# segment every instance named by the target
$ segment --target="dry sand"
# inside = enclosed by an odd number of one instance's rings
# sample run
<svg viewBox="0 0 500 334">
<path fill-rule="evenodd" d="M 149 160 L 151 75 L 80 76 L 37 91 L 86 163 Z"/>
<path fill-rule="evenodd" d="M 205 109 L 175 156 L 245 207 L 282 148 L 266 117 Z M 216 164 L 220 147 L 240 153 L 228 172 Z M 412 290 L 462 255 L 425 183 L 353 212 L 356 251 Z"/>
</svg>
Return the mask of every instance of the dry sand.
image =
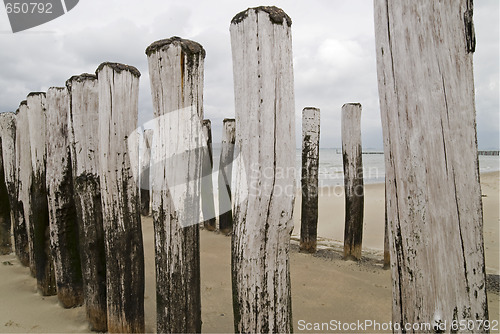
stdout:
<svg viewBox="0 0 500 334">
<path fill-rule="evenodd" d="M 369 319 L 381 323 L 391 321 L 391 290 L 390 271 L 381 269 L 380 251 L 383 247 L 384 202 L 384 185 L 366 185 L 364 242 L 366 259 L 360 263 L 341 260 L 339 253 L 332 249 L 338 249 L 343 235 L 344 205 L 343 193 L 334 194 L 325 189 L 320 197 L 320 211 L 319 235 L 323 237 L 321 244 L 331 246 L 326 249 L 322 246 L 317 256 L 299 253 L 294 241 L 291 256 L 291 268 L 293 303 L 293 319 L 296 332 L 300 332 L 297 325 L 302 320 L 310 323 L 335 321 L 350 322 Z M 43 297 L 36 293 L 36 281 L 29 274 L 29 269 L 21 266 L 15 255 L 0 256 L 0 332 L 23 332 L 46 333 L 88 332 L 83 307 L 66 310 L 59 305 L 56 297 Z M 201 231 L 202 313 L 204 332 L 233 332 L 230 273 L 230 238 L 216 233 Z M 499 172 L 481 175 L 484 212 L 484 227 L 487 273 L 499 273 Z M 143 224 L 146 263 L 146 284 L 145 301 L 146 331 L 155 332 L 154 249 L 152 220 L 144 217 Z M 499 319 L 499 293 L 488 292 L 490 319 Z M 300 198 L 296 201 L 295 221 L 300 217 Z M 299 233 L 297 224 L 294 240 Z"/>
</svg>

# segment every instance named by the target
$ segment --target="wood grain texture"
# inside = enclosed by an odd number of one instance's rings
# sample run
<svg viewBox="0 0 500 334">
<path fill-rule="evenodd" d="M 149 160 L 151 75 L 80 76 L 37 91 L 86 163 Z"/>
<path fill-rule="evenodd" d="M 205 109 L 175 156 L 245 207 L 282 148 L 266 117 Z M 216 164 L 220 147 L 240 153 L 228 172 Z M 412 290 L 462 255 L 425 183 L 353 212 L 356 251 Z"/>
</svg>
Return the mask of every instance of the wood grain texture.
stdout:
<svg viewBox="0 0 500 334">
<path fill-rule="evenodd" d="M 295 118 L 291 21 L 281 9 L 274 7 L 261 7 L 250 9 L 237 15 L 230 26 L 234 78 L 236 121 L 236 151 L 240 153 L 235 169 L 235 183 L 233 209 L 232 268 L 233 300 L 235 332 L 277 332 L 284 333 L 292 331 L 291 296 L 289 262 L 290 235 L 293 228 L 293 207 L 295 195 Z"/>
<path fill-rule="evenodd" d="M 212 133 L 211 122 L 208 118 L 203 121 L 203 138 L 206 142 L 206 146 L 203 150 L 202 165 L 202 181 L 201 188 L 202 204 L 203 224 L 204 228 L 210 231 L 216 231 L 216 217 L 214 199 L 213 181 L 212 177 L 213 169 Z"/>
<path fill-rule="evenodd" d="M 364 206 L 364 191 L 363 176 L 362 153 L 361 128 L 361 105 L 356 103 L 349 103 L 342 106 L 342 114 L 341 125 L 344 180 L 345 204 L 344 254 L 344 259 L 360 260 L 362 255 L 363 216 Z"/>
<path fill-rule="evenodd" d="M 316 253 L 317 237 L 318 211 L 318 193 L 319 157 L 320 127 L 320 110 L 317 108 L 304 108 L 302 114 L 302 158 L 301 181 L 302 196 L 301 215 L 300 250 L 311 253 Z"/>
<path fill-rule="evenodd" d="M 26 232 L 26 247 L 23 251 L 27 254 L 28 262 L 30 269 L 30 273 L 34 278 L 36 275 L 36 269 L 34 257 L 34 253 L 33 226 L 30 221 L 30 207 L 31 203 L 30 188 L 33 175 L 33 171 L 31 163 L 31 149 L 29 132 L 27 100 L 20 103 L 16 117 L 17 124 L 16 131 L 16 167 L 18 174 L 18 193 L 17 208 L 19 211 L 18 223 L 20 227 L 24 224 Z"/>
<path fill-rule="evenodd" d="M 108 333 L 144 333 L 144 256 L 140 214 L 139 189 L 135 176 L 139 169 L 138 152 L 138 136 L 132 137 L 137 127 L 138 107 L 139 71 L 133 67 L 114 63 L 102 63 L 97 70 L 99 93 L 99 171 L 105 240 L 106 262 Z M 129 141 L 129 137 L 137 139 Z"/>
<path fill-rule="evenodd" d="M 144 216 L 150 216 L 150 206 L 151 198 L 150 194 L 151 190 L 150 182 L 151 156 L 151 150 L 153 135 L 153 129 L 147 129 L 143 131 L 142 144 L 142 150 L 140 158 L 140 174 L 140 181 L 141 189 L 140 193 L 141 203 L 141 214 Z"/>
<path fill-rule="evenodd" d="M 84 74 L 71 77 L 66 83 L 70 96 L 70 106 L 68 122 L 75 204 L 79 229 L 79 235 L 80 253 L 82 265 L 83 287 L 86 310 L 86 316 L 92 330 L 103 332 L 107 331 L 106 266 L 106 262 L 99 171 L 99 156 L 98 152 L 99 134 L 99 97 L 97 76 L 89 74 Z"/>
<path fill-rule="evenodd" d="M 200 270 L 199 237 L 201 180 L 203 147 L 202 133 L 204 62 L 205 52 L 202 46 L 195 42 L 175 37 L 153 43 L 147 50 L 153 100 L 154 114 L 158 121 L 154 130 L 153 149 L 154 168 L 152 172 L 153 200 L 152 208 L 155 233 L 156 259 L 157 316 L 157 332 L 201 332 Z"/>
<path fill-rule="evenodd" d="M 380 101 L 384 140 L 387 185 L 388 219 L 390 229 L 391 263 L 393 279 L 393 323 L 430 322 L 437 328 L 444 322 L 450 323 L 454 320 L 488 320 L 486 297 L 482 211 L 476 131 L 472 52 L 473 52 L 472 0 L 443 1 L 375 0 L 376 47 Z"/>
<path fill-rule="evenodd" d="M 47 152 L 46 169 L 46 185 L 48 198 L 51 246 L 54 263 L 58 299 L 65 308 L 72 308 L 82 305 L 84 301 L 82 271 L 80 256 L 79 236 L 73 190 L 72 167 L 69 142 L 68 121 L 70 102 L 67 87 L 52 87 L 47 90 L 46 103 L 46 123 L 47 135 L 46 148 Z"/>
<path fill-rule="evenodd" d="M 37 92 L 35 93 L 30 93 L 27 98 L 29 131 L 31 151 L 31 155 L 32 177 L 29 192 L 31 199 L 29 217 L 29 221 L 33 228 L 33 239 L 34 261 L 36 269 L 37 286 L 41 294 L 45 296 L 55 295 L 57 292 L 53 259 L 50 246 L 50 238 L 49 215 L 46 184 L 46 132 L 46 94 Z"/>
<path fill-rule="evenodd" d="M 235 119 L 225 119 L 223 120 L 221 152 L 219 164 L 218 185 L 219 222 L 219 229 L 221 233 L 226 234 L 232 233 L 233 227 L 232 204 L 232 196 L 231 192 L 232 182 L 232 172 L 234 156 L 234 151 L 236 136 L 236 130 Z"/>
<path fill-rule="evenodd" d="M 0 228 L 0 254 L 8 254 L 12 251 L 11 238 L 11 233 L 14 232 L 14 239 L 16 246 L 16 253 L 19 258 L 19 251 L 22 247 L 20 243 L 19 227 L 16 226 L 16 222 L 17 184 L 16 159 L 15 150 L 16 118 L 15 113 L 11 112 L 0 113 L 0 140 L 1 160 L 2 166 L 0 173 L 3 173 L 3 179 L 0 174 L 0 181 L 2 189 L 1 195 L 5 197 L 0 202 L 1 219 Z"/>
</svg>

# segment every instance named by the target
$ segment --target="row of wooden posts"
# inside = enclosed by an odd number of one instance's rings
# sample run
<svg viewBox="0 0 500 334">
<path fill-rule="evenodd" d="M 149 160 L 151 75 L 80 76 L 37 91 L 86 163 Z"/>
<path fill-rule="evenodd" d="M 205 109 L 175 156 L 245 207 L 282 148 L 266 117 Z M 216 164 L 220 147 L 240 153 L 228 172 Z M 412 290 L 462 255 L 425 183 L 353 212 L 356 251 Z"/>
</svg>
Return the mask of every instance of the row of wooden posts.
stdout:
<svg viewBox="0 0 500 334">
<path fill-rule="evenodd" d="M 386 167 L 387 237 L 390 251 L 393 291 L 393 322 L 399 324 L 428 322 L 438 331 L 441 324 L 455 320 L 487 320 L 481 200 L 477 162 L 472 61 L 475 44 L 472 21 L 472 0 L 461 0 L 447 3 L 375 0 L 377 60 Z M 16 252 L 24 266 L 28 264 L 42 294 L 57 293 L 64 306 L 78 305 L 85 299 L 88 320 L 94 330 L 117 332 L 144 332 L 144 260 L 140 213 L 148 205 L 139 198 L 139 146 L 132 135 L 137 127 L 139 71 L 133 67 L 114 63 L 102 63 L 94 74 L 69 78 L 66 88 L 50 88 L 47 93 L 30 93 L 15 115 L 7 114 L 1 118 L 3 162 L 14 227 Z M 226 222 L 232 222 L 232 276 L 235 332 L 292 332 L 289 250 L 294 196 L 282 190 L 294 186 L 294 173 L 281 173 L 295 168 L 294 95 L 290 17 L 277 7 L 257 7 L 235 15 L 230 27 L 233 60 L 236 122 L 225 122 L 228 143 L 234 139 L 236 152 L 223 152 L 223 156 L 239 156 L 233 167 L 232 218 L 220 218 L 219 229 L 231 231 Z M 147 49 L 155 120 L 160 119 L 151 136 L 151 209 L 154 223 L 156 258 L 157 332 L 201 332 L 201 316 L 198 212 L 213 213 L 213 204 L 200 202 L 198 194 L 211 191 L 201 180 L 212 163 L 203 163 L 203 130 L 208 134 L 209 122 L 202 126 L 204 48 L 196 42 L 175 38 L 154 42 Z M 343 107 L 342 120 L 343 144 L 346 202 L 345 256 L 360 257 L 362 229 L 353 222 L 361 220 L 363 200 L 361 189 L 360 105 L 348 104 Z M 302 212 L 301 247 L 305 250 L 314 250 L 316 241 L 317 185 L 319 110 L 311 108 L 304 109 L 303 172 L 304 208 Z M 203 222 L 208 230 L 216 227 L 212 216 Z M 248 174 L 253 169 L 275 171 L 271 177 L 266 173 Z M 225 171 L 223 186 L 231 184 L 231 176 Z M 267 192 L 252 192 L 250 183 Z M 221 170 L 235 159 L 227 159 Z"/>
</svg>

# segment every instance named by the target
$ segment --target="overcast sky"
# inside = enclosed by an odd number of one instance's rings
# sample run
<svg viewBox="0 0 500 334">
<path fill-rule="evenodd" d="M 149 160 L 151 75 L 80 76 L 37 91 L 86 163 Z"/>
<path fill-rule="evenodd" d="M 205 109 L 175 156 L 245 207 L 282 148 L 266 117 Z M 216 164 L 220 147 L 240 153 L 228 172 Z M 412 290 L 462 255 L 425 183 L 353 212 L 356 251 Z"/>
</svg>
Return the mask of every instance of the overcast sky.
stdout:
<svg viewBox="0 0 500 334">
<path fill-rule="evenodd" d="M 358 102 L 363 105 L 362 124 L 363 144 L 365 148 L 382 149 L 382 138 L 377 85 L 372 0 L 276 0 L 270 3 L 253 1 L 215 0 L 211 1 L 187 0 L 178 2 L 161 0 L 80 0 L 79 4 L 67 14 L 48 23 L 24 32 L 12 34 L 5 10 L 0 8 L 0 111 L 14 111 L 30 91 L 45 91 L 52 86 L 63 86 L 68 77 L 86 72 L 93 73 L 99 64 L 105 61 L 119 62 L 135 66 L 141 71 L 139 107 L 139 121 L 144 122 L 152 118 L 152 106 L 145 48 L 154 41 L 174 36 L 191 39 L 202 44 L 206 51 L 204 102 L 205 117 L 212 120 L 214 143 L 220 142 L 222 118 L 234 117 L 233 83 L 229 28 L 232 17 L 244 9 L 261 5 L 275 5 L 285 10 L 293 20 L 292 29 L 295 83 L 297 143 L 300 147 L 301 110 L 308 105 L 321 108 L 321 147 L 340 147 L 340 109 L 345 102 Z M 477 42 L 476 52 L 474 58 L 479 149 L 499 149 L 499 0 L 476 0 L 474 14 Z"/>
</svg>

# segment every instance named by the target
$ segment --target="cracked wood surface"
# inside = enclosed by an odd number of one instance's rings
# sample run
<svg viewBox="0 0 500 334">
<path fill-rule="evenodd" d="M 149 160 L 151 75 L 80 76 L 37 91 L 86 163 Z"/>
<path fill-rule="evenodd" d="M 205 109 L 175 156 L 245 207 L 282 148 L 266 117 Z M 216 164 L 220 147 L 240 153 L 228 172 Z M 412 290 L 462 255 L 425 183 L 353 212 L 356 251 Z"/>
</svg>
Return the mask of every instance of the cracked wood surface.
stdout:
<svg viewBox="0 0 500 334">
<path fill-rule="evenodd" d="M 267 11 L 251 9 L 237 15 L 230 28 L 234 78 L 236 121 L 236 149 L 239 153 L 238 162 L 235 167 L 235 182 L 233 211 L 232 266 L 233 301 L 235 332 L 277 332 L 284 333 L 292 331 L 291 296 L 289 264 L 290 235 L 293 228 L 292 214 L 295 195 L 295 117 L 291 24 L 282 10 L 274 7 L 272 13 L 278 14 L 287 24 L 275 23 Z"/>
<path fill-rule="evenodd" d="M 454 320 L 483 320 L 488 318 L 486 299 L 481 191 L 479 182 L 472 55 L 473 47 L 472 0 L 447 1 L 375 0 L 376 46 L 379 90 L 386 162 L 388 224 L 390 229 L 391 263 L 393 279 L 393 322 L 402 323 L 428 322 L 436 325 Z"/>
<path fill-rule="evenodd" d="M 232 205 L 232 172 L 234 156 L 235 138 L 235 119 L 224 119 L 223 123 L 220 161 L 219 162 L 218 185 L 219 220 L 219 230 L 224 234 L 231 233 L 233 228 Z"/>
<path fill-rule="evenodd" d="M 138 136 L 134 136 L 137 127 L 138 105 L 139 73 L 137 69 L 122 64 L 110 63 L 102 63 L 97 70 L 99 97 L 99 171 L 106 257 L 107 319 L 108 333 L 144 333 L 144 255 L 140 213 L 139 188 L 135 177 L 139 169 L 138 152 Z"/>
</svg>

